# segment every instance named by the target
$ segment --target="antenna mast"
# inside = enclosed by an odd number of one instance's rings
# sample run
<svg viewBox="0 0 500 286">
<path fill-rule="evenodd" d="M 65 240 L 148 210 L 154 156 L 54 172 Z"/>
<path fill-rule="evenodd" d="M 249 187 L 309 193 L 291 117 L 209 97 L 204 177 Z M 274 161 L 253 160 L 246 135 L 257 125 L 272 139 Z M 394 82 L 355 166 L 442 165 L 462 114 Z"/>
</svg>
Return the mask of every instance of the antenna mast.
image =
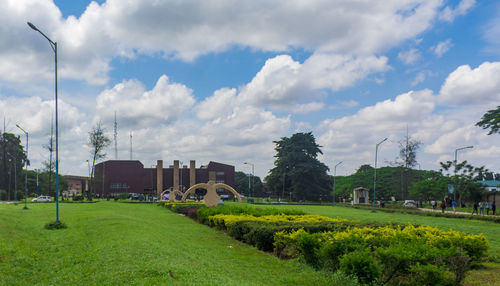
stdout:
<svg viewBox="0 0 500 286">
<path fill-rule="evenodd" d="M 133 157 L 132 156 L 132 132 L 130 132 L 130 159 L 131 161 Z"/>
<path fill-rule="evenodd" d="M 114 117 L 114 136 L 115 152 L 115 160 L 118 160 L 118 156 L 117 141 L 117 125 L 116 112 L 115 110 Z"/>
</svg>

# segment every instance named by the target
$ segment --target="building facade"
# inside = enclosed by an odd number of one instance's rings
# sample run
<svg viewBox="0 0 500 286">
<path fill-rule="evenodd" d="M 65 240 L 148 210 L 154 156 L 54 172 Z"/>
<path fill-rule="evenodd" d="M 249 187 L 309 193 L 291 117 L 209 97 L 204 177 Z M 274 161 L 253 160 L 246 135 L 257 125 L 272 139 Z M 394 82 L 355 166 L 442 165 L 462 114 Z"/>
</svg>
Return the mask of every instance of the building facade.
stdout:
<svg viewBox="0 0 500 286">
<path fill-rule="evenodd" d="M 234 166 L 224 164 L 210 161 L 208 165 L 202 166 L 196 168 L 196 162 L 191 160 L 189 166 L 186 165 L 180 166 L 178 160 L 174 160 L 173 164 L 167 168 L 163 168 L 163 161 L 158 159 L 156 167 L 152 168 L 144 168 L 144 166 L 139 160 L 109 160 L 95 165 L 94 193 L 101 196 L 116 195 L 122 193 L 153 194 L 157 195 L 166 190 L 177 190 L 184 191 L 195 184 L 202 183 L 206 183 L 210 180 L 220 183 L 224 183 L 234 188 Z"/>
</svg>

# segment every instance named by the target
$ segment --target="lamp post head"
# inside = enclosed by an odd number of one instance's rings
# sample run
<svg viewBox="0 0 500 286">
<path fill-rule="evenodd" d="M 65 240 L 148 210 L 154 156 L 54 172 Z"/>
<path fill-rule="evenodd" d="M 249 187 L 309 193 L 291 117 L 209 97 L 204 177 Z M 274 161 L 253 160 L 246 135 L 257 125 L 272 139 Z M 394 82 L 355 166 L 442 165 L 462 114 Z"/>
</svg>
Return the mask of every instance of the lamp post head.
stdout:
<svg viewBox="0 0 500 286">
<path fill-rule="evenodd" d="M 27 22 L 28 26 L 32 29 L 36 31 L 39 31 L 37 27 L 30 22 Z"/>
</svg>

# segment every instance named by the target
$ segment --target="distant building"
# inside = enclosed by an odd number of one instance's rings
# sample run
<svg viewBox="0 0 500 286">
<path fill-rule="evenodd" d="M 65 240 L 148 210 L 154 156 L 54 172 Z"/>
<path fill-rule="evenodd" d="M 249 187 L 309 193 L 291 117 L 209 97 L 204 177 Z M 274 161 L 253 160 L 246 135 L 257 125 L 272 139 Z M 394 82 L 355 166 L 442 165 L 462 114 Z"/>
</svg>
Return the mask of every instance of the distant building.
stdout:
<svg viewBox="0 0 500 286">
<path fill-rule="evenodd" d="M 83 191 L 87 191 L 88 185 L 89 177 L 83 176 L 66 175 L 63 177 L 67 180 L 68 184 L 68 193 L 72 195 L 77 194 L 81 195 Z"/>
<path fill-rule="evenodd" d="M 486 190 L 489 191 L 500 191 L 500 181 L 496 180 L 482 180 L 477 182 L 484 185 Z"/>
<path fill-rule="evenodd" d="M 224 183 L 234 188 L 234 166 L 224 164 L 210 161 L 207 165 L 196 168 L 194 160 L 191 160 L 189 165 L 179 166 L 179 161 L 174 159 L 174 164 L 167 168 L 163 168 L 163 161 L 158 159 L 156 167 L 150 168 L 144 168 L 144 166 L 139 160 L 109 160 L 95 165 L 94 193 L 100 195 L 116 195 L 122 193 L 153 194 L 159 194 L 166 190 L 179 190 L 184 191 L 195 184 L 202 183 L 206 183 L 210 180 L 220 183 Z"/>
</svg>

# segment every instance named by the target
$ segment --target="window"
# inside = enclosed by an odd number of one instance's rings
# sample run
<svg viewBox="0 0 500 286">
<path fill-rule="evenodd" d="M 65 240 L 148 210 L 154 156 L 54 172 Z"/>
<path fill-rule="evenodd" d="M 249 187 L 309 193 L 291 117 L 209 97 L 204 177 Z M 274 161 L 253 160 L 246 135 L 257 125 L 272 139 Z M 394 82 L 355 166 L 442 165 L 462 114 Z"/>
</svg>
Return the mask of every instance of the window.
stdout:
<svg viewBox="0 0 500 286">
<path fill-rule="evenodd" d="M 111 189 L 126 189 L 130 187 L 125 183 L 111 183 L 110 186 Z"/>
<path fill-rule="evenodd" d="M 223 176 L 226 174 L 222 171 L 220 171 L 215 173 L 217 174 L 215 175 L 219 176 Z"/>
</svg>

